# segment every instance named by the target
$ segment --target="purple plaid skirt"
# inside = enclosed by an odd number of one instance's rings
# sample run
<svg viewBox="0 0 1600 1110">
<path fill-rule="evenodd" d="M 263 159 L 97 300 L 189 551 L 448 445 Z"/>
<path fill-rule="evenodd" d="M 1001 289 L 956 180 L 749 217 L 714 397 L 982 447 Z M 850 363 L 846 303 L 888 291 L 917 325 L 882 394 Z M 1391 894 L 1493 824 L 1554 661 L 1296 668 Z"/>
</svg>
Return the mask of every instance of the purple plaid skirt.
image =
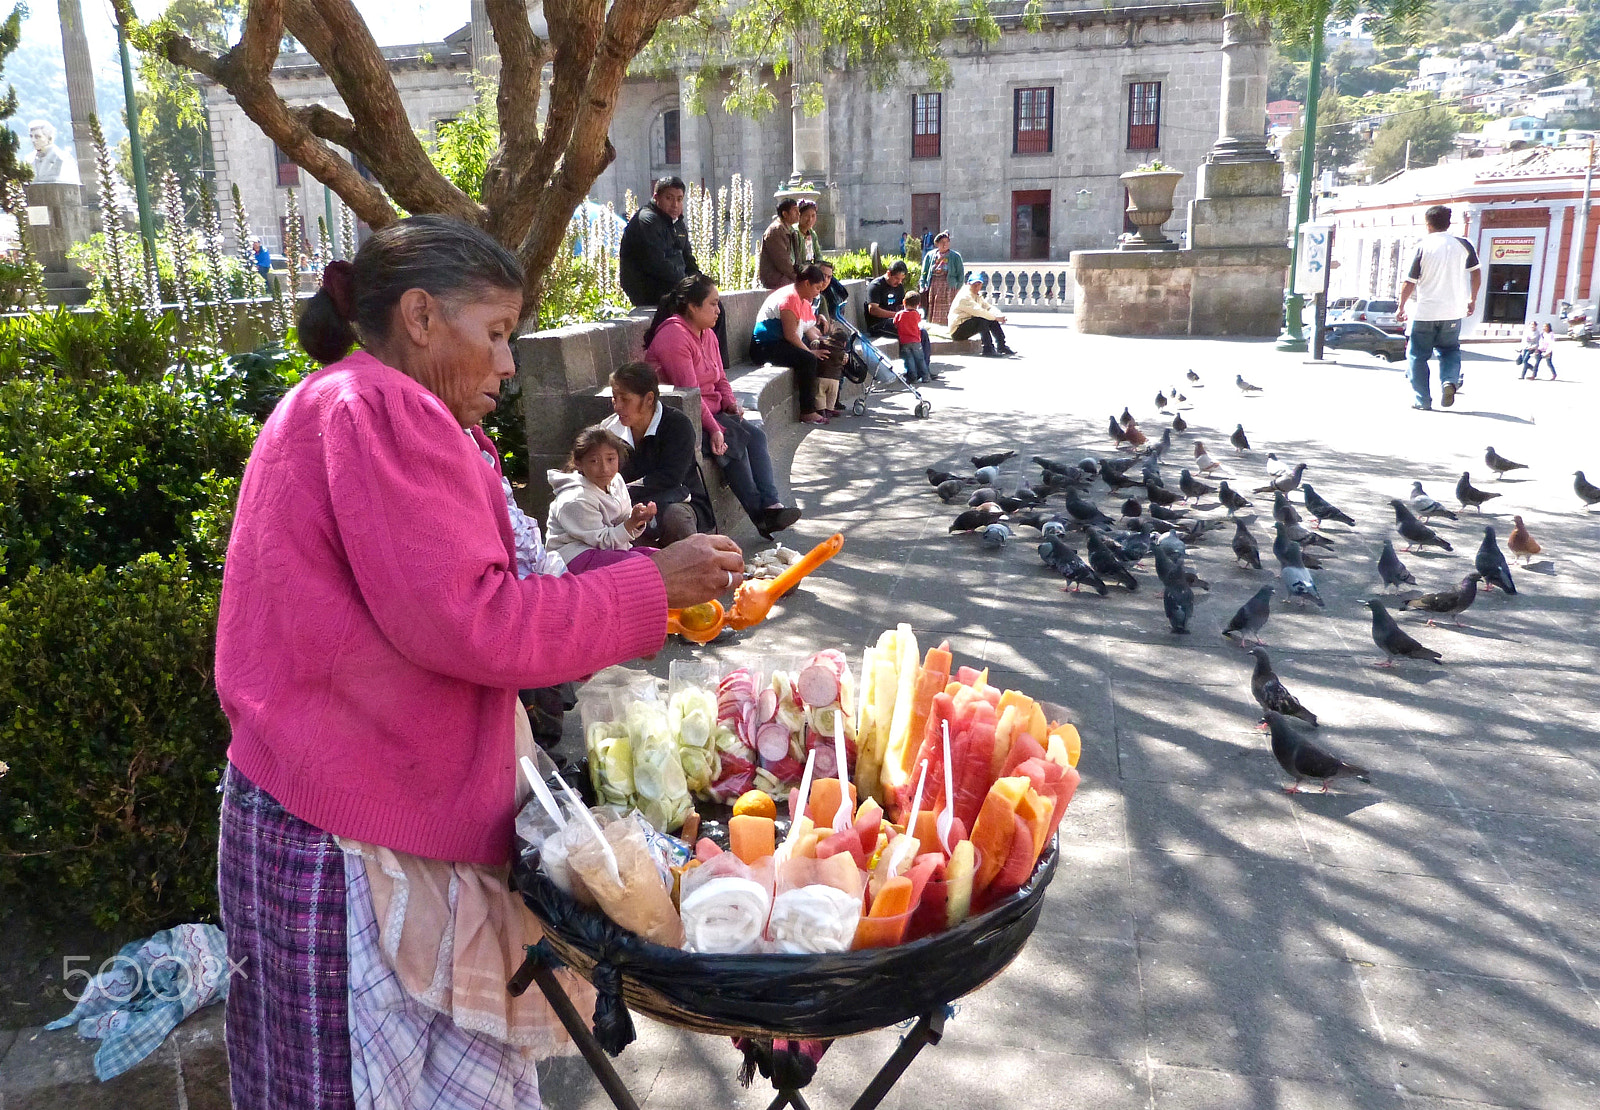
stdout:
<svg viewBox="0 0 1600 1110">
<path fill-rule="evenodd" d="M 348 1005 L 349 973 L 344 857 L 333 837 L 290 814 L 229 763 L 224 787 L 219 852 L 219 895 L 229 957 L 237 969 L 230 982 L 225 1029 L 233 1107 L 237 1110 L 353 1110 L 351 1035 Z"/>
</svg>

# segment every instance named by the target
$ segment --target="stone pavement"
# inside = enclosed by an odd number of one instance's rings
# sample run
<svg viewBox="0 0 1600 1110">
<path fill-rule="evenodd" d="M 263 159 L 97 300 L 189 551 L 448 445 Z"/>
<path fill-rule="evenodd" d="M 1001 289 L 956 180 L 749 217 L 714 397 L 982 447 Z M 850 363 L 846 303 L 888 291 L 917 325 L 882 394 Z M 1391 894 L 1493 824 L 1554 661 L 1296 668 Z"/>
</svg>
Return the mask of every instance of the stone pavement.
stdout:
<svg viewBox="0 0 1600 1110">
<path fill-rule="evenodd" d="M 695 650 L 723 656 L 839 645 L 855 657 L 886 626 L 909 620 L 925 645 L 948 636 L 962 661 L 990 666 L 993 680 L 1070 706 L 1084 736 L 1083 784 L 1063 826 L 1063 859 L 1032 941 L 1008 972 L 961 1003 L 940 1045 L 925 1050 L 884 1105 L 902 1110 L 1085 1107 L 1101 1110 L 1473 1110 L 1480 1107 L 1595 1108 L 1600 1097 L 1600 792 L 1595 533 L 1569 486 L 1577 466 L 1600 482 L 1600 448 L 1587 424 L 1596 408 L 1600 353 L 1560 348 L 1560 381 L 1516 382 L 1509 345 L 1483 345 L 1469 353 L 1467 388 L 1452 410 L 1412 413 L 1402 372 L 1356 355 L 1342 366 L 1310 367 L 1264 343 L 1076 336 L 1057 319 L 1020 318 L 1008 329 L 1021 360 L 941 359 L 948 383 L 928 390 L 933 417 L 916 421 L 905 398 L 875 399 L 869 415 L 814 430 L 794 449 L 792 488 L 808 512 L 797 545 L 843 530 L 845 550 L 765 623 L 727 647 L 665 650 L 652 669 Z M 1373 769 L 1373 785 L 1286 797 L 1248 692 L 1249 658 L 1217 634 L 1238 603 L 1276 575 L 1235 568 L 1224 531 L 1192 550 L 1192 566 L 1210 582 L 1187 638 L 1170 634 L 1148 572 L 1137 594 L 1067 595 L 1037 560 L 1030 530 L 1001 553 L 945 531 L 952 516 L 921 476 L 928 463 L 956 470 L 969 453 L 1004 448 L 1071 459 L 1106 452 L 1105 419 L 1126 405 L 1155 433 L 1154 393 L 1177 384 L 1190 399 L 1175 459 L 1199 436 L 1245 490 L 1261 483 L 1265 450 L 1308 463 L 1307 479 L 1357 519 L 1317 578 L 1327 610 L 1275 608 L 1264 633 L 1283 681 L 1324 720 L 1320 742 Z M 1385 501 L 1419 479 L 1445 503 L 1462 468 L 1500 497 L 1483 517 L 1504 537 L 1519 512 L 1549 555 L 1517 575 L 1519 596 L 1482 595 L 1460 629 L 1403 622 L 1447 662 L 1377 671 L 1363 599 L 1379 592 L 1374 557 L 1393 520 Z M 217 1105 L 213 1009 L 149 1065 L 146 1086 L 96 1087 L 70 1034 L 0 1033 L 0 1108 Z M 617 1062 L 640 1103 L 651 1110 L 766 1107 L 771 1091 L 740 1089 L 730 1046 L 638 1018 L 640 1038 Z M 897 1041 L 893 1030 L 836 1043 L 805 1095 L 817 1110 L 848 1106 Z M 1456 554 L 1401 555 L 1426 589 L 1454 583 L 1468 570 L 1482 530 L 1470 516 L 1440 525 Z M 545 1104 L 555 1110 L 600 1110 L 609 1104 L 577 1059 L 544 1066 Z M 1480 474 L 1487 444 L 1532 467 L 1521 481 Z M 1257 451 L 1235 461 L 1225 440 L 1242 420 Z M 1230 383 L 1237 372 L 1265 389 L 1244 399 Z M 1205 384 L 1184 389 L 1190 366 Z"/>
<path fill-rule="evenodd" d="M 843 531 L 847 546 L 768 623 L 715 655 L 840 645 L 853 657 L 886 626 L 909 620 L 925 645 L 947 636 L 962 661 L 988 664 L 993 680 L 1071 706 L 1084 737 L 1083 784 L 1063 826 L 1064 857 L 1033 941 L 1006 974 L 962 1002 L 940 1045 L 924 1051 L 885 1106 L 1004 1107 L 1320 1109 L 1513 1107 L 1592 1108 L 1600 1104 L 1600 718 L 1597 714 L 1595 520 L 1582 516 L 1569 484 L 1577 466 L 1600 480 L 1600 448 L 1585 425 L 1595 408 L 1600 353 L 1560 348 L 1560 381 L 1516 382 L 1511 346 L 1483 345 L 1468 353 L 1466 388 L 1452 410 L 1414 413 L 1402 372 L 1358 355 L 1343 365 L 1313 368 L 1265 343 L 1084 337 L 1037 318 L 1013 318 L 1018 361 L 947 358 L 948 384 L 928 390 L 935 414 L 918 422 L 903 399 L 875 400 L 869 416 L 811 431 L 794 455 L 792 489 L 808 511 L 797 546 Z M 1169 632 L 1152 572 L 1136 594 L 1068 595 L 1038 561 L 1030 529 L 1000 553 L 945 531 L 956 510 L 940 503 L 921 473 L 927 464 L 958 470 L 970 453 L 1006 448 L 1070 459 L 1106 452 L 1105 419 L 1126 405 L 1156 435 L 1155 392 L 1176 385 L 1190 398 L 1174 461 L 1200 437 L 1244 490 L 1262 484 L 1264 451 L 1308 463 L 1307 480 L 1358 520 L 1355 532 L 1329 525 L 1338 546 L 1317 579 L 1328 609 L 1299 611 L 1279 603 L 1264 633 L 1283 682 L 1323 718 L 1320 741 L 1375 772 L 1330 794 L 1285 795 L 1248 690 L 1249 658 L 1218 635 L 1234 608 L 1276 574 L 1235 569 L 1225 529 L 1192 551 L 1191 565 L 1210 582 L 1187 638 Z M 1386 501 L 1419 480 L 1446 503 L 1462 469 L 1502 496 L 1483 517 L 1504 538 L 1518 512 L 1549 555 L 1516 575 L 1519 596 L 1482 595 L 1459 629 L 1403 622 L 1447 664 L 1378 670 L 1363 599 L 1379 592 L 1374 558 L 1394 519 Z M 641 1105 L 657 1110 L 767 1106 L 771 1090 L 739 1088 L 729 1046 L 640 1019 L 640 1040 L 617 1061 Z M 835 1044 L 806 1097 L 817 1108 L 848 1106 L 898 1037 L 888 1030 Z M 1453 584 L 1470 569 L 1482 528 L 1470 515 L 1440 525 L 1455 554 L 1401 555 L 1424 588 Z M 548 1066 L 546 1105 L 563 1110 L 610 1105 L 576 1060 Z M 1487 444 L 1532 468 L 1522 482 L 1480 474 Z M 1235 461 L 1226 437 L 1242 421 L 1256 451 Z M 1238 372 L 1265 390 L 1245 399 L 1231 383 Z M 1036 468 L 1005 467 L 1007 485 Z M 1270 539 L 1269 510 L 1251 528 Z"/>
</svg>

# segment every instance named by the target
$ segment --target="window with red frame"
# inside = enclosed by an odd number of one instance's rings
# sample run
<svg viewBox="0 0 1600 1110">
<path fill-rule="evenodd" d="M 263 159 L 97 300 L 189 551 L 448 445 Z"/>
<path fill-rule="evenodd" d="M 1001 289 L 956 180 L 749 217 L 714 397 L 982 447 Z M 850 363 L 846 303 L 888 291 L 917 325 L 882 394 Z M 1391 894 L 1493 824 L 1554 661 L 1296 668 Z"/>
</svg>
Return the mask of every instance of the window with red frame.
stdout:
<svg viewBox="0 0 1600 1110">
<path fill-rule="evenodd" d="M 1129 104 L 1127 149 L 1131 151 L 1156 150 L 1160 145 L 1161 82 L 1137 82 L 1129 85 Z"/>
<path fill-rule="evenodd" d="M 942 94 L 938 93 L 913 94 L 912 102 L 913 116 L 913 132 L 912 157 L 918 159 L 935 159 L 941 157 L 942 109 Z"/>
<path fill-rule="evenodd" d="M 1013 154 L 1050 153 L 1053 148 L 1053 88 L 1022 88 L 1014 91 L 1014 131 Z"/>
<path fill-rule="evenodd" d="M 301 184 L 300 167 L 281 150 L 275 143 L 274 151 L 277 185 L 281 187 L 297 187 Z"/>
</svg>

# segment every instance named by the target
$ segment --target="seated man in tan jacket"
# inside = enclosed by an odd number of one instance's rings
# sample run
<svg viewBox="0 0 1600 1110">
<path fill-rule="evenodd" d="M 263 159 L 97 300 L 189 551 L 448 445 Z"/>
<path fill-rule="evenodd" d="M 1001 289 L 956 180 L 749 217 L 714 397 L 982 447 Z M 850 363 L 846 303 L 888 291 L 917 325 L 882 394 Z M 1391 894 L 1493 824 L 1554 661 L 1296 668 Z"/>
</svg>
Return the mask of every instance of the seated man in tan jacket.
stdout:
<svg viewBox="0 0 1600 1110">
<path fill-rule="evenodd" d="M 1002 357 L 1016 354 L 1006 343 L 1002 325 L 1007 319 L 983 294 L 984 283 L 981 277 L 972 274 L 951 303 L 948 317 L 951 337 L 958 340 L 981 336 L 984 357 Z"/>
<path fill-rule="evenodd" d="M 795 228 L 798 222 L 798 203 L 791 196 L 778 201 L 775 217 L 762 234 L 757 276 L 766 289 L 777 289 L 794 283 L 797 277 L 797 245 Z"/>
</svg>

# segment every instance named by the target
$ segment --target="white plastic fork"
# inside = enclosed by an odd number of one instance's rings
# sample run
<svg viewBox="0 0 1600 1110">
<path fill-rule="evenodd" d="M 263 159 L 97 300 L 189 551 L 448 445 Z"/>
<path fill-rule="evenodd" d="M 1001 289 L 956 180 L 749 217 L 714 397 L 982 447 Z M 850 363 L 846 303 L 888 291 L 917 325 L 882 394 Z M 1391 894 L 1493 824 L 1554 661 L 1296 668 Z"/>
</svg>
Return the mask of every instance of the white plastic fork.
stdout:
<svg viewBox="0 0 1600 1110">
<path fill-rule="evenodd" d="M 943 734 L 942 741 L 942 752 L 944 764 L 944 780 L 945 806 L 936 819 L 936 832 L 942 848 L 948 858 L 952 851 L 950 839 L 953 823 L 953 777 L 948 720 L 941 720 Z"/>
</svg>

